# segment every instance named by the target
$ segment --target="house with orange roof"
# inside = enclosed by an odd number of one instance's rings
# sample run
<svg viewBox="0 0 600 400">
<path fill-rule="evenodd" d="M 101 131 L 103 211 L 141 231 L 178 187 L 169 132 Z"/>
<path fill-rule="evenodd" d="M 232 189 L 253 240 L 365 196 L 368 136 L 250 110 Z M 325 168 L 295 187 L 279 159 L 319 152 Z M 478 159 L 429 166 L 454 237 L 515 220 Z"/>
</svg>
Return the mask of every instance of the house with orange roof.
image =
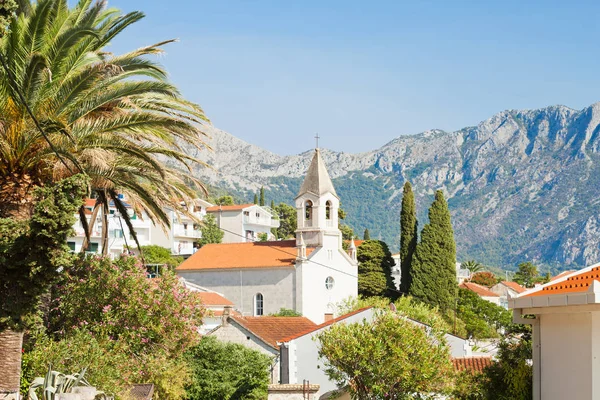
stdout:
<svg viewBox="0 0 600 400">
<path fill-rule="evenodd" d="M 250 204 L 232 205 L 226 206 L 218 205 L 207 208 L 207 212 L 215 217 L 217 225 L 222 229 L 224 234 L 223 243 L 236 243 L 258 241 L 261 234 L 266 234 L 269 240 L 275 239 L 270 229 L 279 227 L 280 222 L 269 207 L 248 203 Z"/>
<path fill-rule="evenodd" d="M 358 266 L 355 243 L 351 241 L 348 253 L 342 248 L 342 236 L 338 226 L 339 199 L 318 149 L 316 149 L 304 181 L 296 198 L 297 226 L 295 239 L 279 241 L 209 244 L 202 247 L 176 269 L 177 274 L 190 282 L 222 294 L 235 304 L 235 309 L 245 316 L 260 316 L 277 313 L 281 308 L 294 310 L 318 324 L 335 317 L 336 305 L 344 300 L 358 295 Z M 243 210 L 256 210 L 255 204 L 233 210 L 243 216 Z M 219 210 L 209 208 L 206 212 L 213 213 Z"/>
<path fill-rule="evenodd" d="M 500 296 L 486 287 L 472 282 L 467 282 L 465 281 L 458 286 L 461 288 L 466 289 L 471 291 L 477 294 L 481 298 L 485 300 L 489 301 L 497 305 L 501 304 L 500 303 Z"/>
<path fill-rule="evenodd" d="M 525 292 L 527 289 L 515 282 L 509 281 L 501 281 L 495 285 L 490 288 L 490 290 L 498 295 L 500 300 L 498 304 L 505 308 L 508 308 L 508 297 L 515 297 L 519 294 Z"/>
<path fill-rule="evenodd" d="M 513 311 L 513 318 L 516 323 L 532 324 L 533 356 L 533 400 L 592 399 L 600 399 L 600 263 L 575 272 L 570 273 L 548 283 L 524 292 L 509 300 L 509 306 Z"/>
<path fill-rule="evenodd" d="M 280 368 L 279 347 L 278 342 L 283 338 L 303 332 L 314 328 L 316 324 L 307 318 L 303 317 L 277 317 L 273 316 L 251 317 L 244 317 L 232 314 L 226 314 L 222 316 L 222 323 L 206 334 L 215 337 L 221 341 L 241 344 L 269 356 L 272 360 L 270 371 L 271 383 L 279 383 L 280 379 Z"/>
</svg>

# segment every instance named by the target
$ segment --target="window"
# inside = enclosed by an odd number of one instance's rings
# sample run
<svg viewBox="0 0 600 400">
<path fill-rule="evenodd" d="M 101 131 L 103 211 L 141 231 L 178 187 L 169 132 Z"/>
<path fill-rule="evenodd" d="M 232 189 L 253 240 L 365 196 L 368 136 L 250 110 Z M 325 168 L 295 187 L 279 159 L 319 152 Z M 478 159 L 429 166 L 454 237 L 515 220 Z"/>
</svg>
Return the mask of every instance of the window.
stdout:
<svg viewBox="0 0 600 400">
<path fill-rule="evenodd" d="M 76 246 L 75 242 L 69 241 L 68 240 L 67 244 L 70 250 L 74 252 L 75 250 L 75 246 Z"/>
<path fill-rule="evenodd" d="M 245 211 L 242 213 L 246 216 L 249 216 L 249 211 Z"/>
<path fill-rule="evenodd" d="M 187 230 L 188 224 L 187 223 L 183 223 L 183 229 L 186 230 Z"/>
<path fill-rule="evenodd" d="M 98 252 L 99 244 L 100 243 L 94 242 L 90 242 L 87 251 L 90 252 Z"/>
<path fill-rule="evenodd" d="M 326 219 L 329 220 L 331 219 L 331 203 L 332 202 L 328 201 L 326 203 Z"/>
<path fill-rule="evenodd" d="M 305 204 L 305 219 L 307 220 L 311 220 L 312 218 L 312 209 L 313 205 L 312 201 L 308 200 L 307 200 Z"/>
<path fill-rule="evenodd" d="M 255 214 L 256 218 L 260 218 L 260 213 L 257 213 Z"/>
<path fill-rule="evenodd" d="M 255 316 L 262 316 L 264 313 L 264 301 L 263 296 L 260 292 L 255 295 Z"/>
<path fill-rule="evenodd" d="M 202 207 L 201 206 L 197 206 L 195 205 L 193 209 L 194 212 L 200 212 L 202 211 Z"/>
<path fill-rule="evenodd" d="M 330 276 L 326 278 L 325 282 L 325 286 L 327 290 L 329 290 L 333 289 L 334 285 L 334 281 L 333 277 Z"/>
<path fill-rule="evenodd" d="M 113 233 L 112 237 L 115 238 L 123 238 L 123 230 L 119 229 L 116 229 L 112 231 Z"/>
</svg>

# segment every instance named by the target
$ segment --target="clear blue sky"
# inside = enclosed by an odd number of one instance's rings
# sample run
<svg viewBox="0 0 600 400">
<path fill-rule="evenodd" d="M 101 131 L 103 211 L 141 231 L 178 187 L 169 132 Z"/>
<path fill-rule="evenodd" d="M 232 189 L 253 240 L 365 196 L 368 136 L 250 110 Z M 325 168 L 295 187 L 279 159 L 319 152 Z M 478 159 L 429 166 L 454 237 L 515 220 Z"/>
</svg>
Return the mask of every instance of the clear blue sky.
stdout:
<svg viewBox="0 0 600 400">
<path fill-rule="evenodd" d="M 314 147 L 314 132 L 322 135 L 321 146 L 339 151 L 358 152 L 375 149 L 398 136 L 434 128 L 453 130 L 472 125 L 504 109 L 536 108 L 559 104 L 579 109 L 600 100 L 600 2 L 530 1 L 328 1 L 140 0 L 110 0 L 109 5 L 128 11 L 141 9 L 148 17 L 132 27 L 113 43 L 111 51 L 118 52 L 170 38 L 179 38 L 179 42 L 166 47 L 167 55 L 161 60 L 186 97 L 202 105 L 214 125 L 242 139 L 280 154 L 296 154 Z"/>
</svg>

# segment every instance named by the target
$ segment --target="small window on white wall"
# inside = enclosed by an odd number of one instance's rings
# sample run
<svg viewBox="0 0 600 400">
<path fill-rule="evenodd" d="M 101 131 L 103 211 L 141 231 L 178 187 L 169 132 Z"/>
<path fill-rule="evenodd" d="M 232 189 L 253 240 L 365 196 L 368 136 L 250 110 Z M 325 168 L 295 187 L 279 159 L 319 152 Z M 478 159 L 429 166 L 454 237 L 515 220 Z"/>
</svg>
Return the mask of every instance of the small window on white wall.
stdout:
<svg viewBox="0 0 600 400">
<path fill-rule="evenodd" d="M 333 289 L 334 285 L 334 278 L 330 276 L 326 278 L 325 283 L 326 289 L 329 290 Z"/>
<path fill-rule="evenodd" d="M 263 296 L 260 292 L 255 295 L 255 316 L 262 316 L 264 313 L 264 303 Z"/>
</svg>

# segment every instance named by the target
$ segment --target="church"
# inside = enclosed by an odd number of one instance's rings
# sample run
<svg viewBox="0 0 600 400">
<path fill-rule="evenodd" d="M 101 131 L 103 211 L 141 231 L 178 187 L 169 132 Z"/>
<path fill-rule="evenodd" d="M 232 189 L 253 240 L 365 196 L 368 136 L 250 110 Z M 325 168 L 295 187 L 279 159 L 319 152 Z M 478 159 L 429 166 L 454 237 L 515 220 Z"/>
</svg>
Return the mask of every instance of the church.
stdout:
<svg viewBox="0 0 600 400">
<path fill-rule="evenodd" d="M 206 244 L 177 268 L 177 274 L 189 282 L 222 294 L 234 304 L 234 309 L 244 316 L 264 316 L 276 313 L 282 308 L 295 310 L 317 324 L 333 319 L 336 315 L 336 304 L 358 295 L 358 267 L 355 244 L 351 242 L 347 253 L 342 247 L 342 236 L 338 226 L 339 199 L 318 149 L 316 149 L 303 183 L 295 201 L 297 213 L 297 228 L 295 232 L 295 239 L 278 241 L 215 244 Z"/>
</svg>

